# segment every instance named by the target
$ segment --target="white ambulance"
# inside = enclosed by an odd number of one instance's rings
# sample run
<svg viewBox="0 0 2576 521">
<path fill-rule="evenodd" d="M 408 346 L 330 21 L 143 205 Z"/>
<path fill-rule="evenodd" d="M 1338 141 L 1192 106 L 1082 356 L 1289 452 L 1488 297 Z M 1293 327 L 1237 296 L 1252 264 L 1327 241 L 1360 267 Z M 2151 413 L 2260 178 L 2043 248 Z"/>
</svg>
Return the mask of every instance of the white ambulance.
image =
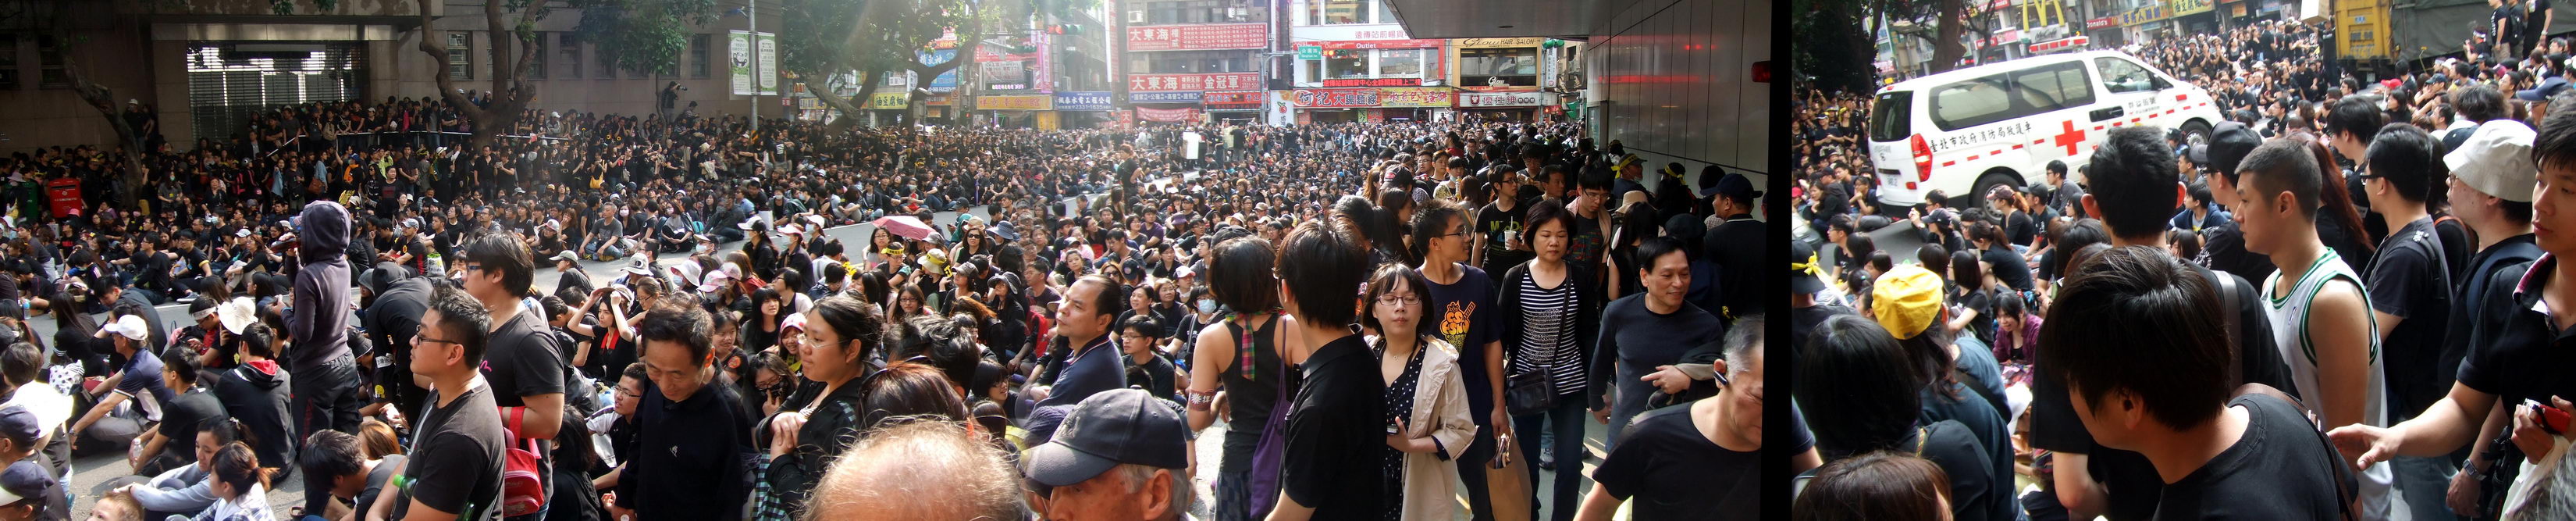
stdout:
<svg viewBox="0 0 2576 521">
<path fill-rule="evenodd" d="M 1954 206 L 1975 205 L 1990 187 L 2043 181 L 2050 160 L 2066 161 L 2070 175 L 2090 158 L 2109 130 L 2129 125 L 2181 129 L 2192 143 L 2205 142 L 2211 128 L 2224 119 L 2207 91 L 2173 78 L 2131 55 L 2113 50 L 2042 55 L 1945 72 L 1887 85 L 1876 93 L 1867 130 L 1871 159 L 1880 183 L 1880 203 L 1892 206 L 1919 205 L 1932 190 L 1942 191 Z"/>
</svg>

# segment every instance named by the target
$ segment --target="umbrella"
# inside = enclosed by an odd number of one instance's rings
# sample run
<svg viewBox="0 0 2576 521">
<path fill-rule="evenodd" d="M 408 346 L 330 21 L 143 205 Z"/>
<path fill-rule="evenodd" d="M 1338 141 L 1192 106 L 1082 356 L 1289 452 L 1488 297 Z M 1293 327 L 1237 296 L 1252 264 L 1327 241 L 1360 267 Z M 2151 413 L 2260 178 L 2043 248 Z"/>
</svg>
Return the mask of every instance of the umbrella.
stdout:
<svg viewBox="0 0 2576 521">
<path fill-rule="evenodd" d="M 916 240 L 924 240 L 933 234 L 933 230 L 921 220 L 913 216 L 897 215 L 880 218 L 872 222 L 875 226 L 885 229 L 895 235 Z"/>
</svg>

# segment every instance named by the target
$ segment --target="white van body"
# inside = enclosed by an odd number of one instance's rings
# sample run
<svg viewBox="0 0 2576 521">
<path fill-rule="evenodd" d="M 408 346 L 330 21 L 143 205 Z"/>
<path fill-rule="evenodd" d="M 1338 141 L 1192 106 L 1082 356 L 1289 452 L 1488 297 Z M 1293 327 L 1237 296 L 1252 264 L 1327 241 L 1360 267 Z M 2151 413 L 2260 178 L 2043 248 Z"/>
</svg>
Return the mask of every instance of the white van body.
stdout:
<svg viewBox="0 0 2576 521">
<path fill-rule="evenodd" d="M 1972 205 L 1994 186 L 2042 181 L 2049 161 L 2065 161 L 2071 177 L 2111 129 L 2131 125 L 2182 130 L 2189 143 L 2205 143 L 2211 128 L 2224 118 L 2206 90 L 2181 81 L 2128 54 L 2116 51 L 2089 51 L 2042 55 L 1944 72 L 1887 85 L 1876 92 L 1866 130 L 1870 157 L 1880 184 L 1879 203 L 1892 206 L 1920 205 L 1931 191 L 1941 190 L 1953 205 Z"/>
</svg>

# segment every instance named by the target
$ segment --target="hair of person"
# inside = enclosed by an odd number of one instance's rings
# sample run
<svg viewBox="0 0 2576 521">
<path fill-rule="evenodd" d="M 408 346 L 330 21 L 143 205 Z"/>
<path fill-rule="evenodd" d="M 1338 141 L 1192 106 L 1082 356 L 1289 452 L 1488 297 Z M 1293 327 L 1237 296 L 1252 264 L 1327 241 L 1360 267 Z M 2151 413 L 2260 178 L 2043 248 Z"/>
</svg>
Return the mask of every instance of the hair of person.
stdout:
<svg viewBox="0 0 2576 521">
<path fill-rule="evenodd" d="M 2326 213 L 2321 217 L 2332 219 L 2356 235 L 2366 228 L 2350 190 L 2344 189 L 2347 185 L 2341 168 L 2324 168 L 2335 163 L 2330 148 L 2322 142 L 2308 140 L 2308 149 L 2320 168 L 2319 208 Z M 2377 244 L 2366 240 L 2355 240 L 2364 251 L 2375 251 Z"/>
<path fill-rule="evenodd" d="M 1428 243 L 1434 238 L 1449 234 L 1459 224 L 1468 222 L 1465 208 L 1448 200 L 1435 198 L 1415 211 L 1409 224 L 1412 239 L 1411 252 L 1415 258 L 1428 259 Z"/>
<path fill-rule="evenodd" d="M 1950 258 L 1946 259 L 1949 269 L 1948 278 L 1960 287 L 1973 291 L 1981 291 L 1985 283 L 1986 273 L 1974 251 L 1960 251 L 1952 253 Z"/>
<path fill-rule="evenodd" d="M 2531 158 L 2539 166 L 2545 169 L 2569 170 L 2576 169 L 2576 104 L 2553 105 L 2548 115 L 2540 120 L 2532 147 Z"/>
<path fill-rule="evenodd" d="M 1611 186 L 1615 176 L 1611 169 L 1602 164 L 1595 164 L 1584 168 L 1577 182 L 1577 189 L 1595 189 L 1608 190 Z"/>
<path fill-rule="evenodd" d="M 323 429 L 315 432 L 306 438 L 297 452 L 299 466 L 307 475 L 334 478 L 361 474 L 366 471 L 365 463 L 367 459 L 358 437 L 345 432 Z"/>
<path fill-rule="evenodd" d="M 183 346 L 174 346 L 161 356 L 165 371 L 176 375 L 184 387 L 173 391 L 184 391 L 189 387 L 193 387 L 204 381 L 204 367 L 198 357 L 186 352 L 187 348 Z M 167 356 L 175 354 L 179 356 Z"/>
<path fill-rule="evenodd" d="M 2320 207 L 2319 200 L 2323 182 L 2317 158 L 2309 149 L 2315 143 L 2291 138 L 2268 140 L 2250 152 L 2240 166 L 2240 174 L 2253 174 L 2252 180 L 2242 181 L 2242 186 L 2250 189 L 2248 198 L 2260 200 L 2263 207 L 2268 207 L 2280 192 L 2292 193 L 2299 216 L 2314 216 Z M 2097 201 L 2107 197 L 2096 192 Z M 2247 200 L 2243 205 L 2250 206 L 2258 204 Z"/>
<path fill-rule="evenodd" d="M 1759 311 L 1738 318 L 1727 329 L 1721 350 L 1723 358 L 1727 363 L 1730 374 L 1741 374 L 1749 369 L 1750 357 L 1764 348 L 1767 335 L 1768 315 Z"/>
<path fill-rule="evenodd" d="M 1878 251 L 1871 236 L 1855 234 L 1847 237 L 1844 254 L 1855 259 L 1867 259 L 1870 253 Z M 2000 236 L 2000 232 L 1995 232 L 1994 244 L 1999 246 L 2004 243 Z M 1975 224 L 1989 229 L 1994 229 L 1991 224 L 1981 222 Z M 1971 239 L 1981 237 L 1975 233 L 1975 228 L 1972 228 Z"/>
<path fill-rule="evenodd" d="M 1120 332 L 1132 331 L 1150 339 L 1164 338 L 1168 334 L 1163 325 L 1149 313 L 1139 313 L 1131 316 L 1117 325 Z"/>
<path fill-rule="evenodd" d="M 1368 255 L 1347 229 L 1326 221 L 1308 221 L 1299 225 L 1284 237 L 1277 268 L 1278 276 L 1285 281 L 1290 298 L 1295 300 L 1299 317 L 1318 325 L 1341 325 L 1353 323 L 1357 310 L 1350 294 L 1364 282 Z"/>
<path fill-rule="evenodd" d="M 1935 274 L 1949 275 L 1953 255 L 1946 248 L 1936 243 L 1926 243 L 1916 250 L 1916 259 L 1919 264 Z"/>
<path fill-rule="evenodd" d="M 1092 284 L 1101 288 L 1091 303 L 1091 311 L 1098 316 L 1115 317 L 1128 311 L 1127 296 L 1128 288 L 1117 280 L 1102 274 L 1088 274 L 1075 279 L 1067 288 L 1086 283 Z"/>
<path fill-rule="evenodd" d="M 887 365 L 880 374 L 873 374 L 864 379 L 862 420 L 859 425 L 863 431 L 887 427 L 892 423 L 928 420 L 958 422 L 967 418 L 964 400 L 954 383 L 940 370 L 928 365 L 898 360 Z"/>
<path fill-rule="evenodd" d="M 1562 231 L 1569 234 L 1574 233 L 1577 228 L 1577 217 L 1567 209 L 1562 201 L 1554 200 L 1543 200 L 1530 208 L 1525 225 L 1524 233 L 1534 231 L 1544 225 L 1552 223 L 1558 225 Z"/>
<path fill-rule="evenodd" d="M 2121 237 L 2144 238 L 2163 231 L 2181 204 L 2173 195 L 2180 181 L 2176 159 L 2157 129 L 2145 127 L 2125 127 L 2111 130 L 2100 147 L 2095 150 L 2088 164 L 2087 187 L 2109 232 Z"/>
<path fill-rule="evenodd" d="M 382 420 L 367 418 L 361 422 L 357 434 L 366 457 L 370 459 L 381 458 L 390 455 L 405 453 L 399 437 L 391 426 Z"/>
<path fill-rule="evenodd" d="M 632 362 L 620 371 L 620 379 L 633 379 L 639 381 L 649 381 L 648 373 L 644 364 L 640 362 Z"/>
<path fill-rule="evenodd" d="M 1877 270 L 1881 273 L 1892 270 L 1894 266 L 1893 257 L 1886 251 L 1872 251 L 1867 261 L 1868 266 Z"/>
<path fill-rule="evenodd" d="M 251 431 L 235 417 L 220 417 L 218 418 L 207 418 L 199 422 L 195 432 L 203 433 L 211 435 L 215 443 L 219 445 L 237 442 L 256 443 Z"/>
<path fill-rule="evenodd" d="M 925 315 L 905 320 L 900 329 L 901 336 L 893 355 L 900 358 L 927 357 L 926 364 L 936 369 L 957 386 L 966 387 L 972 378 L 975 363 L 981 359 L 982 353 L 964 329 L 957 327 L 955 322 L 941 316 Z"/>
<path fill-rule="evenodd" d="M 1685 266 L 1692 260 L 1691 250 L 1684 248 L 1681 240 L 1671 237 L 1655 236 L 1645 238 L 1635 247 L 1633 262 L 1642 272 L 1652 272 L 1661 258 L 1669 254 L 1679 253 L 1684 255 Z"/>
<path fill-rule="evenodd" d="M 2221 413 L 2236 381 L 2234 338 L 2225 333 L 2222 306 L 2212 284 L 2165 253 L 2144 245 L 2111 249 L 2088 259 L 2067 279 L 2052 304 L 2038 342 L 2038 356 L 2051 361 L 2047 370 L 2056 373 L 2089 404 L 2098 406 L 2114 390 L 2135 394 L 2153 419 L 2175 430 L 2195 428 Z"/>
<path fill-rule="evenodd" d="M 1889 450 L 1878 450 L 1832 461 L 1817 469 L 1815 476 L 1790 507 L 1793 521 L 1931 521 L 1944 519 L 1949 510 L 1944 504 L 1952 499 L 1951 482 L 1942 469 L 1929 460 Z"/>
<path fill-rule="evenodd" d="M 486 347 L 487 332 L 490 328 L 490 314 L 483 305 L 460 289 L 441 285 L 431 294 L 427 311 L 437 313 L 441 316 L 439 333 L 463 349 L 464 355 L 462 365 L 466 367 L 480 367 Z"/>
<path fill-rule="evenodd" d="M 2186 191 L 2191 205 L 2203 209 L 2208 209 L 2212 204 L 2212 192 L 2205 182 L 2191 182 L 2186 185 Z"/>
<path fill-rule="evenodd" d="M 1855 315 L 1841 315 L 1826 319 L 1810 335 L 1794 370 L 1801 380 L 1840 382 L 1836 385 L 1794 386 L 1793 394 L 1802 409 L 1835 412 L 1806 417 L 1820 449 L 1827 458 L 1894 447 L 1913 432 L 1927 380 L 1911 354 L 1904 352 L 1891 335 L 1875 321 Z"/>
<path fill-rule="evenodd" d="M 123 514 L 119 517 L 110 518 L 103 521 L 143 521 L 143 511 L 139 501 L 133 497 L 132 492 L 120 488 L 110 490 L 102 494 L 96 502 L 102 505 L 110 503 L 121 505 L 117 510 Z M 99 507 L 93 507 L 94 511 Z"/>
<path fill-rule="evenodd" d="M 693 366 L 703 366 L 708 363 L 709 353 L 712 349 L 711 320 L 706 312 L 699 306 L 677 303 L 662 303 L 647 311 L 636 326 L 637 338 L 645 343 L 656 342 L 675 343 L 686 349 Z"/>
<path fill-rule="evenodd" d="M 2005 298 L 1996 300 L 1996 318 L 2026 319 L 2026 306 L 2021 298 Z"/>
<path fill-rule="evenodd" d="M 10 389 L 42 381 L 48 365 L 42 349 L 29 342 L 21 341 L 10 343 L 5 350 L 0 350 L 0 378 L 6 378 L 6 386 Z"/>
<path fill-rule="evenodd" d="M 2053 242 L 2055 250 L 2062 253 L 2043 260 L 2051 264 L 2046 267 L 2063 279 L 2071 253 L 2091 244 L 2107 244 L 2112 239 L 2100 220 L 2088 218 L 2074 221 L 2057 240 Z"/>
<path fill-rule="evenodd" d="M 2202 251 L 2203 245 L 2200 234 L 2186 229 L 2177 229 L 2172 231 L 2172 235 L 2168 242 L 2172 245 L 2179 257 L 2186 259 L 2197 258 Z"/>
<path fill-rule="evenodd" d="M 260 466 L 255 453 L 249 446 L 241 442 L 225 443 L 214 452 L 208 478 L 212 484 L 217 482 L 228 485 L 238 494 L 250 494 L 253 486 L 266 486 L 270 480 L 267 471 Z"/>
<path fill-rule="evenodd" d="M 801 521 L 827 521 L 852 518 L 863 512 L 881 514 L 893 518 L 1014 520 L 1024 515 L 1021 497 L 1025 495 L 1019 471 L 1009 463 L 1003 450 L 970 435 L 963 425 L 955 422 L 915 421 L 880 429 L 860 438 L 842 457 L 835 460 L 815 485 Z"/>
<path fill-rule="evenodd" d="M 2383 179 L 2390 183 L 2399 197 L 2407 201 L 2418 203 L 2426 202 L 2435 180 L 2446 179 L 2448 174 L 2447 167 L 2442 158 L 2441 143 L 2420 128 L 2408 123 L 2392 123 L 2379 130 L 2368 146 L 2363 160 L 2370 176 Z"/>
<path fill-rule="evenodd" d="M 589 468 L 598 463 L 599 457 L 594 445 L 590 428 L 582 415 L 576 414 L 562 414 L 558 434 L 562 439 L 556 441 L 551 452 L 556 455 L 567 455 L 573 458 L 579 458 L 573 464 L 577 468 Z"/>
<path fill-rule="evenodd" d="M 2375 96 L 2347 96 L 2337 101 L 2326 116 L 2325 123 L 2331 133 L 2338 135 L 2349 135 L 2354 139 L 2366 142 L 2387 122 L 2386 115 L 2379 106 L 2379 98 Z"/>
<path fill-rule="evenodd" d="M 514 296 L 526 295 L 532 285 L 534 262 L 525 244 L 509 234 L 498 232 L 489 232 L 474 236 L 463 245 L 464 261 L 478 264 L 480 270 L 495 271 L 501 274 L 501 288 Z"/>
</svg>

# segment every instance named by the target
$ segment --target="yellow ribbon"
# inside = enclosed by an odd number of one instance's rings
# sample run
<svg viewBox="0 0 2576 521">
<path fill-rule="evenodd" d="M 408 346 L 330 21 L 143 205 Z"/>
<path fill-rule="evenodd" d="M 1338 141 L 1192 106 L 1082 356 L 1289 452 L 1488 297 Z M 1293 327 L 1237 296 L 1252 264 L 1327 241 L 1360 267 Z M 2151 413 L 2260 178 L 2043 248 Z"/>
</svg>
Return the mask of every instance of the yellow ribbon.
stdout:
<svg viewBox="0 0 2576 521">
<path fill-rule="evenodd" d="M 1793 262 L 1792 267 L 1793 272 L 1802 272 L 1823 278 L 1823 273 L 1819 266 L 1819 259 L 1817 255 L 1812 253 L 1804 262 Z"/>
</svg>

